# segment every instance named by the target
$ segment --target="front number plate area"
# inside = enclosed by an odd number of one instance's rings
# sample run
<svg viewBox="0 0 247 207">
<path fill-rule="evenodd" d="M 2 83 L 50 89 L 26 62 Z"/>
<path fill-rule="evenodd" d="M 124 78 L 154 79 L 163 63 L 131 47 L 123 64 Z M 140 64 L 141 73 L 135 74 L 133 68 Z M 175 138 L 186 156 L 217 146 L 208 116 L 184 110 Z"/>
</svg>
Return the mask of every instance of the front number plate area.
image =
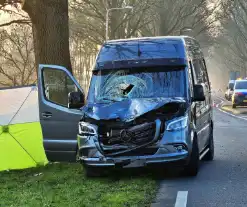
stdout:
<svg viewBox="0 0 247 207">
<path fill-rule="evenodd" d="M 131 164 L 125 165 L 124 164 L 123 168 L 131 168 L 138 167 L 142 167 L 146 165 L 146 160 L 144 159 L 136 159 L 138 160 L 134 160 L 129 163 Z"/>
</svg>

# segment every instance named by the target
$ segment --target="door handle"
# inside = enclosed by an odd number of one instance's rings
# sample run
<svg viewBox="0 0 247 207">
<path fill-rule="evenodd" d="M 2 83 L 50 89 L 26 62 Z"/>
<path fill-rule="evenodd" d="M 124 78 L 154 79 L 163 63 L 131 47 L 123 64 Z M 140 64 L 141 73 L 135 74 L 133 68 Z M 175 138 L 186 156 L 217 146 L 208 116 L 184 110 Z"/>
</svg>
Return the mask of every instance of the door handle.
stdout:
<svg viewBox="0 0 247 207">
<path fill-rule="evenodd" d="M 43 112 L 42 115 L 42 117 L 47 118 L 51 118 L 52 117 L 52 113 L 50 112 Z"/>
</svg>

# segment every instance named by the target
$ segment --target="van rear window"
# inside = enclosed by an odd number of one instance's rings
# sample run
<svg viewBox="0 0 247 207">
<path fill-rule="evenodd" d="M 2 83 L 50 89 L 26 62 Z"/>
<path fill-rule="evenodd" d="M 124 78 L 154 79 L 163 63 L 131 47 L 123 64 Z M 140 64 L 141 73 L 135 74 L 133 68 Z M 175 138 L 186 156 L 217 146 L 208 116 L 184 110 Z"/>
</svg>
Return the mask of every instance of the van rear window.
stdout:
<svg viewBox="0 0 247 207">
<path fill-rule="evenodd" d="M 235 85 L 235 89 L 247 89 L 247 81 L 237 81 Z"/>
</svg>

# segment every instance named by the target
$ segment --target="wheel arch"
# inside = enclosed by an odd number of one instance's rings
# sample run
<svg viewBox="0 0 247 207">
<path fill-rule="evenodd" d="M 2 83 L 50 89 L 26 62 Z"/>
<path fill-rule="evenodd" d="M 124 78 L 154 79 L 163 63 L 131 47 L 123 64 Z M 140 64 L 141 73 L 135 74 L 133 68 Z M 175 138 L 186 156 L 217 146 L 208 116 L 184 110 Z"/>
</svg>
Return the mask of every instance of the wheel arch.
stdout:
<svg viewBox="0 0 247 207">
<path fill-rule="evenodd" d="M 210 122 L 210 126 L 213 131 L 214 128 L 214 123 L 212 119 Z"/>
</svg>

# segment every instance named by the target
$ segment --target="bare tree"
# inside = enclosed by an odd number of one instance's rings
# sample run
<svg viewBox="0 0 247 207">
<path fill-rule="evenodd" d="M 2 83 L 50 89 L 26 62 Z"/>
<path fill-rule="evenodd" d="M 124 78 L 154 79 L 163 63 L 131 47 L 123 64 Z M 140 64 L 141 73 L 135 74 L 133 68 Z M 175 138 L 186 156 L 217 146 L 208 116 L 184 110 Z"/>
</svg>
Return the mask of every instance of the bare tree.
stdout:
<svg viewBox="0 0 247 207">
<path fill-rule="evenodd" d="M 233 52 L 240 58 L 245 62 L 247 62 L 247 53 L 246 49 L 247 43 L 247 5 L 246 1 L 240 0 L 236 0 L 235 3 L 234 9 L 232 11 L 232 18 L 235 25 L 234 25 L 236 30 L 235 30 L 233 34 L 231 31 L 231 36 L 234 43 L 234 48 L 232 48 Z"/>
<path fill-rule="evenodd" d="M 158 15 L 156 22 L 158 32 L 159 30 L 159 35 L 180 35 L 182 30 L 189 28 L 192 30 L 189 34 L 195 37 L 200 40 L 202 46 L 205 47 L 209 46 L 213 42 L 212 38 L 218 35 L 219 30 L 221 21 L 228 16 L 229 12 L 229 1 L 227 0 L 212 1 L 206 0 L 175 0 L 177 1 L 169 0 L 157 0 L 156 3 L 156 8 Z"/>
<path fill-rule="evenodd" d="M 134 7 L 133 12 L 130 10 L 120 10 L 109 12 L 109 33 L 110 39 L 126 38 L 141 35 L 141 30 L 146 25 L 153 21 L 148 14 L 152 9 L 153 0 L 107 0 L 72 0 L 70 3 L 70 39 L 72 63 L 74 71 L 74 75 L 78 78 L 85 91 L 87 89 L 91 75 L 91 71 L 95 57 L 101 44 L 105 41 L 106 23 L 106 10 L 110 8 L 123 7 L 129 5 Z"/>
<path fill-rule="evenodd" d="M 218 63 L 221 62 L 222 70 L 235 71 L 240 71 L 244 75 L 246 75 L 247 69 L 247 53 L 246 49 L 247 45 L 247 3 L 243 0 L 235 0 L 230 11 L 231 12 L 226 21 L 223 22 L 223 27 L 222 34 L 217 38 L 217 42 L 214 48 L 214 56 L 218 59 Z"/>
<path fill-rule="evenodd" d="M 76 77 L 80 84 L 83 88 L 85 93 L 87 92 L 91 75 L 92 66 L 93 66 L 98 49 L 96 44 L 92 44 L 88 41 L 82 40 L 80 36 L 78 38 L 76 35 L 72 35 L 70 39 L 70 45 L 71 61 L 72 63 L 74 76 Z"/>
<path fill-rule="evenodd" d="M 17 7 L 21 4 L 22 5 L 21 9 L 27 13 L 32 23 L 33 34 L 35 54 L 36 64 L 55 64 L 64 66 L 72 72 L 70 57 L 69 46 L 69 27 L 68 4 L 68 0 L 0 0 L 0 8 L 4 9 L 6 5 L 9 5 Z M 26 18 L 25 21 L 21 20 L 16 20 L 5 23 L 4 25 L 9 25 L 13 23 L 26 23 Z"/>
<path fill-rule="evenodd" d="M 5 86 L 21 86 L 25 85 L 32 84 L 36 81 L 36 70 L 34 56 L 34 51 L 32 39 L 32 34 L 30 26 L 24 26 L 12 25 L 11 28 L 5 29 L 0 30 L 0 73 L 0 85 Z"/>
<path fill-rule="evenodd" d="M 129 10 L 114 10 L 109 13 L 109 33 L 110 39 L 114 39 L 127 38 L 135 36 L 138 36 L 141 28 L 153 21 L 147 14 L 152 10 L 153 0 L 92 0 L 72 0 L 70 8 L 72 13 L 71 30 L 76 33 L 81 35 L 85 39 L 93 43 L 97 44 L 101 44 L 105 41 L 106 19 L 106 10 L 112 8 L 121 8 L 127 5 L 133 6 L 133 11 Z"/>
</svg>

